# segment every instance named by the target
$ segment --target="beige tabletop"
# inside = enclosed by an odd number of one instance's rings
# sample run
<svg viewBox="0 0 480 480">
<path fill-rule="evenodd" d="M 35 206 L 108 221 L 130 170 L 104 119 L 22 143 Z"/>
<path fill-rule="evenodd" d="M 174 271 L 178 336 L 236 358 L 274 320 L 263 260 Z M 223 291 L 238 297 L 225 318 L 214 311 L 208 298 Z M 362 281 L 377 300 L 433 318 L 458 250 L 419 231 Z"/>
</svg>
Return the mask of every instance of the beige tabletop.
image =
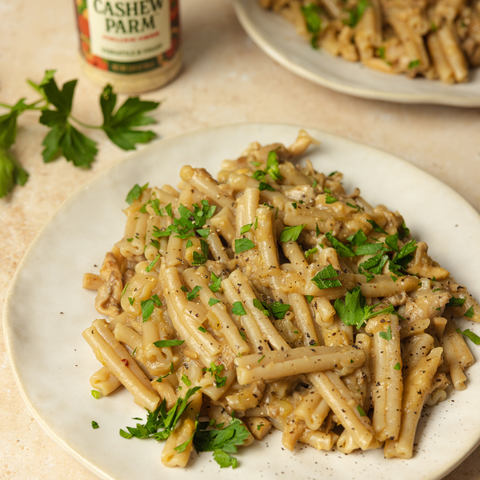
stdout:
<svg viewBox="0 0 480 480">
<path fill-rule="evenodd" d="M 405 159 L 443 181 L 461 194 L 480 212 L 480 110 L 420 105 L 404 105 L 364 100 L 332 92 L 295 76 L 278 65 L 259 50 L 246 35 L 236 19 L 232 6 L 227 0 L 181 0 L 182 16 L 184 67 L 181 76 L 169 86 L 143 97 L 164 102 L 156 115 L 159 123 L 153 127 L 161 139 L 211 126 L 243 122 L 287 123 L 318 128 L 382 149 Z M 97 104 L 99 89 L 82 76 L 76 57 L 77 43 L 73 0 L 1 0 L 0 7 L 2 30 L 0 37 L 0 102 L 11 103 L 24 96 L 34 98 L 24 79 L 40 80 L 45 69 L 58 69 L 57 80 L 62 83 L 73 78 L 80 78 L 74 109 L 76 116 L 91 124 L 100 123 L 100 114 Z M 99 154 L 91 170 L 77 169 L 63 159 L 44 165 L 41 156 L 41 143 L 47 131 L 38 121 L 38 114 L 28 112 L 21 117 L 14 153 L 31 175 L 28 183 L 0 202 L 0 312 L 10 282 L 23 255 L 37 233 L 64 201 L 78 188 L 125 156 L 125 152 L 112 145 L 98 130 L 90 135 L 99 143 Z M 2 332 L 0 335 L 0 479 L 92 479 L 96 477 L 60 448 L 43 432 L 22 400 L 11 370 Z M 480 480 L 480 448 L 446 478 L 450 480 Z"/>
</svg>

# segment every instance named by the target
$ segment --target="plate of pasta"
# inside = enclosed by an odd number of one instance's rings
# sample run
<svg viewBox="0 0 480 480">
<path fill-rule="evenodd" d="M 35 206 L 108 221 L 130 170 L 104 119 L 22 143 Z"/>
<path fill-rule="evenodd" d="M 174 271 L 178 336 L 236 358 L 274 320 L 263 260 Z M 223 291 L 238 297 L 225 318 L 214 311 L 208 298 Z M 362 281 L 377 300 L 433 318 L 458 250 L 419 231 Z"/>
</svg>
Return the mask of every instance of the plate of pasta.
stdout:
<svg viewBox="0 0 480 480">
<path fill-rule="evenodd" d="M 5 308 L 5 333 L 10 358 L 22 396 L 44 429 L 59 444 L 102 479 L 133 479 L 141 470 L 143 478 L 205 479 L 221 474 L 259 479 L 301 471 L 304 479 L 327 475 L 337 479 L 406 479 L 414 472 L 417 478 L 438 480 L 458 465 L 480 442 L 480 419 L 474 413 L 480 393 L 480 373 L 474 364 L 480 331 L 479 286 L 480 260 L 473 253 L 480 234 L 480 218 L 470 205 L 447 186 L 413 166 L 386 153 L 317 130 L 285 125 L 254 124 L 212 128 L 153 144 L 109 169 L 69 199 L 40 233 L 22 261 L 9 290 Z"/>
<path fill-rule="evenodd" d="M 295 74 L 333 90 L 360 97 L 404 103 L 425 103 L 475 107 L 480 106 L 480 4 L 478 0 L 462 1 L 438 0 L 431 2 L 422 1 L 386 0 L 314 0 L 307 2 L 300 0 L 233 0 L 237 17 L 251 39 L 270 57 Z"/>
</svg>

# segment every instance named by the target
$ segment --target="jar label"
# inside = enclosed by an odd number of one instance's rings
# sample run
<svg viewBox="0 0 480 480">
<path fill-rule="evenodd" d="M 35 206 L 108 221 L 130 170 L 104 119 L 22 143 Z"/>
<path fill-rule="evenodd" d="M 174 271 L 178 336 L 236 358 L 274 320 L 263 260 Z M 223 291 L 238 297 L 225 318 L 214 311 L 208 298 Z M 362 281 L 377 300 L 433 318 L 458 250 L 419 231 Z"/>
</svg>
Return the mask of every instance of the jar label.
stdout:
<svg viewBox="0 0 480 480">
<path fill-rule="evenodd" d="M 87 61 L 96 67 L 117 73 L 128 74 L 144 72 L 162 66 L 174 56 L 178 47 L 179 28 L 178 13 L 178 0 L 132 0 L 128 1 L 90 0 L 76 0 L 77 14 L 81 44 L 81 50 Z"/>
</svg>

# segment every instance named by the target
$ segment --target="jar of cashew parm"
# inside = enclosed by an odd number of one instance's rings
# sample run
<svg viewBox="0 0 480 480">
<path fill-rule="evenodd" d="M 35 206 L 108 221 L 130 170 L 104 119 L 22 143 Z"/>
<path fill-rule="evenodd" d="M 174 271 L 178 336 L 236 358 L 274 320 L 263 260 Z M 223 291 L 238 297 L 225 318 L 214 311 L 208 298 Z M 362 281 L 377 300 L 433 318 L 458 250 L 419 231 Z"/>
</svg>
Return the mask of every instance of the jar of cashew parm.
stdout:
<svg viewBox="0 0 480 480">
<path fill-rule="evenodd" d="M 130 93 L 140 93 L 161 87 L 176 77 L 181 67 L 181 53 L 179 47 L 180 33 L 178 0 L 75 0 L 80 40 L 80 59 L 83 70 L 90 79 L 100 85 L 111 84 L 117 92 Z"/>
</svg>

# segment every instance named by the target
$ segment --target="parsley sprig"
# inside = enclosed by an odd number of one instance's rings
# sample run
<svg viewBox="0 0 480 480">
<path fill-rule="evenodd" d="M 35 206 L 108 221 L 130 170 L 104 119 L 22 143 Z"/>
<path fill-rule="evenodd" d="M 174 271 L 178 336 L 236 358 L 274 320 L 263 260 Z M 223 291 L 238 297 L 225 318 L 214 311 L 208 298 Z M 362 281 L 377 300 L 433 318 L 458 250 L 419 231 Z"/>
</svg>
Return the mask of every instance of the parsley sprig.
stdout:
<svg viewBox="0 0 480 480">
<path fill-rule="evenodd" d="M 243 444 L 249 435 L 249 431 L 241 421 L 232 415 L 232 420 L 229 425 L 224 427 L 224 424 L 217 424 L 213 421 L 207 422 L 199 422 L 193 440 L 195 448 L 198 452 L 207 451 L 213 452 L 214 458 L 221 468 L 225 468 L 231 466 L 235 469 L 238 465 L 238 460 L 230 454 L 237 452 L 237 447 Z"/>
<path fill-rule="evenodd" d="M 334 302 L 334 307 L 341 320 L 343 321 L 345 325 L 352 325 L 359 329 L 364 325 L 367 320 L 375 316 L 388 313 L 397 315 L 393 305 L 391 305 L 379 311 L 373 311 L 380 303 L 374 305 L 368 306 L 365 305 L 366 300 L 362 293 L 361 288 L 357 286 L 346 294 L 345 301 L 338 299 Z"/>
<path fill-rule="evenodd" d="M 125 438 L 129 439 L 133 437 L 140 439 L 154 438 L 158 441 L 165 440 L 171 435 L 181 416 L 190 403 L 189 400 L 201 387 L 197 386 L 189 389 L 184 398 L 178 398 L 173 408 L 167 412 L 166 407 L 166 400 L 164 399 L 154 412 L 148 412 L 147 416 L 147 420 L 145 424 L 136 423 L 136 427 L 127 427 L 128 433 L 120 428 L 120 435 Z"/>
<path fill-rule="evenodd" d="M 0 107 L 7 108 L 9 112 L 0 116 L 0 198 L 4 197 L 17 185 L 24 185 L 28 179 L 28 173 L 23 169 L 10 150 L 16 139 L 18 117 L 27 110 L 41 111 L 40 123 L 48 127 L 49 131 L 43 141 L 43 159 L 46 164 L 62 155 L 77 167 L 90 168 L 98 151 L 96 142 L 86 136 L 75 127 L 79 126 L 90 129 L 103 130 L 114 144 L 125 150 L 132 150 L 140 143 L 147 143 L 157 136 L 153 131 L 138 130 L 134 128 L 155 123 L 154 118 L 144 115 L 160 106 L 158 102 L 143 101 L 136 97 L 130 97 L 114 112 L 117 101 L 117 97 L 110 85 L 106 86 L 100 96 L 100 104 L 103 116 L 103 124 L 96 126 L 87 124 L 73 116 L 72 109 L 77 80 L 68 81 L 60 89 L 54 78 L 55 70 L 47 70 L 42 81 L 38 84 L 28 79 L 28 83 L 40 96 L 39 100 L 27 104 L 24 97 L 12 105 L 0 103 Z"/>
</svg>

